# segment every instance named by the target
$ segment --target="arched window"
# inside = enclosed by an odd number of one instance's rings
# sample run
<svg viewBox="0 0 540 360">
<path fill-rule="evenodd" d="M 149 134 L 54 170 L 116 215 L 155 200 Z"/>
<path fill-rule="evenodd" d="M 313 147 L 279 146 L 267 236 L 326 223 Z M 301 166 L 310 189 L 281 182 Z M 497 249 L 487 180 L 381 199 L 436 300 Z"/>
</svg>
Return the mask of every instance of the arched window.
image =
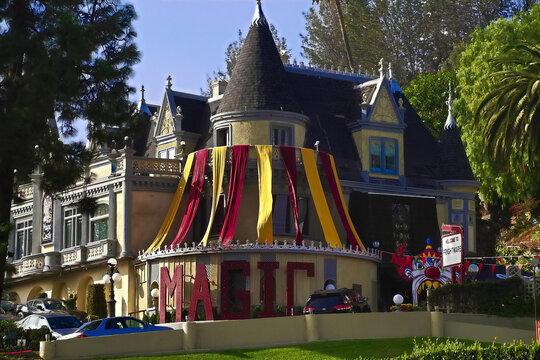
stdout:
<svg viewBox="0 0 540 360">
<path fill-rule="evenodd" d="M 90 241 L 96 241 L 103 240 L 108 238 L 108 221 L 109 209 L 107 204 L 98 205 L 95 211 L 90 219 L 90 228 L 91 232 L 90 237 Z"/>
</svg>

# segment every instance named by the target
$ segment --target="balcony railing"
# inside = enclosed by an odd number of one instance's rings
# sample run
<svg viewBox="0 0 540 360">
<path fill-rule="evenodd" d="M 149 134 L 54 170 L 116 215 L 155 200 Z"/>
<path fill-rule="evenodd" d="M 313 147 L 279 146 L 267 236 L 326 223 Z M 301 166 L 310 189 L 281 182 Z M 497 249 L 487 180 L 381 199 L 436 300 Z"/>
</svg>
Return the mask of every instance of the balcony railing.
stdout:
<svg viewBox="0 0 540 360">
<path fill-rule="evenodd" d="M 30 274 L 42 272 L 45 266 L 45 254 L 36 254 L 34 255 L 30 255 L 23 258 L 19 260 L 13 262 L 13 264 L 15 271 L 12 277 L 19 277 Z"/>
<path fill-rule="evenodd" d="M 86 245 L 87 254 L 86 252 L 86 260 L 87 262 L 99 260 L 106 259 L 115 255 L 115 248 L 116 240 L 107 239 L 90 243 Z"/>
</svg>

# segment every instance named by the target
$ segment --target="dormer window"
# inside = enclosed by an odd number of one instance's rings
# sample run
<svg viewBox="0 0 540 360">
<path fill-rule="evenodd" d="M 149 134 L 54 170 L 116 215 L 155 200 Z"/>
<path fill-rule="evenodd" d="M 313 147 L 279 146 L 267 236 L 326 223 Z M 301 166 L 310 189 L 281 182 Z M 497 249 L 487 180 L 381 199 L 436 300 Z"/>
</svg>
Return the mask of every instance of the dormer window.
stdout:
<svg viewBox="0 0 540 360">
<path fill-rule="evenodd" d="M 397 174 L 397 140 L 389 138 L 370 138 L 370 171 L 387 174 Z"/>
</svg>

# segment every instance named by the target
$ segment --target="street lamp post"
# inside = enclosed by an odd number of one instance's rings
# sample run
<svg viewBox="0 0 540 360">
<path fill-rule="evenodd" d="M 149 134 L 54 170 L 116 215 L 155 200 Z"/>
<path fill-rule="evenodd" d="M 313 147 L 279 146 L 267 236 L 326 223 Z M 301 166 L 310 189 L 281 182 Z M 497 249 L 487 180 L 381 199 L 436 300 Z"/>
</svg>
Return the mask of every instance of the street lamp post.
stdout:
<svg viewBox="0 0 540 360">
<path fill-rule="evenodd" d="M 107 262 L 108 267 L 107 271 L 103 277 L 104 284 L 110 284 L 109 299 L 107 302 L 108 306 L 108 311 L 109 317 L 115 317 L 115 307 L 116 301 L 114 295 L 114 282 L 121 283 L 121 276 L 118 270 L 117 264 L 117 260 L 111 257 Z"/>
</svg>

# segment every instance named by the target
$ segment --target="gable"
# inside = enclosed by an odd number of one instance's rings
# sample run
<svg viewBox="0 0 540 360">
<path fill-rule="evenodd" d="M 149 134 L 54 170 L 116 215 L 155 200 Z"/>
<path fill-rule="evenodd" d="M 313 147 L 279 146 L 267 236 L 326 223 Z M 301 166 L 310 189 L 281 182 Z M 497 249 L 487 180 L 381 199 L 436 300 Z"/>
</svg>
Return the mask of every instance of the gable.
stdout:
<svg viewBox="0 0 540 360">
<path fill-rule="evenodd" d="M 386 87 L 381 87 L 376 97 L 371 114 L 370 119 L 371 122 L 385 123 L 396 124 L 401 123 L 395 110 L 396 108 L 392 98 L 391 100 Z"/>
<path fill-rule="evenodd" d="M 165 96 L 158 120 L 157 129 L 155 136 L 159 136 L 171 134 L 174 132 L 174 124 L 170 106 L 169 102 Z"/>
</svg>

